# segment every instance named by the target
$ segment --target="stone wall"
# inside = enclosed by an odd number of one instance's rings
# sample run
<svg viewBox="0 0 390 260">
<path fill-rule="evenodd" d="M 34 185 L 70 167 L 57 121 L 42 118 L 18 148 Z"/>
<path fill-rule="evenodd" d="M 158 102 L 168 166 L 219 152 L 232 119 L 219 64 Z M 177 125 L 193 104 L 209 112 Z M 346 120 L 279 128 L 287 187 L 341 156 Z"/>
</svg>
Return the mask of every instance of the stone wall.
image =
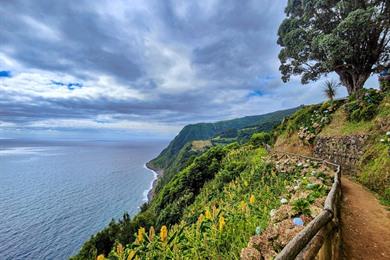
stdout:
<svg viewBox="0 0 390 260">
<path fill-rule="evenodd" d="M 344 170 L 346 169 L 354 171 L 357 164 L 364 151 L 364 146 L 368 138 L 368 135 L 350 135 L 352 136 L 334 137 L 316 137 L 314 145 L 314 156 L 331 161 L 341 165 Z"/>
</svg>

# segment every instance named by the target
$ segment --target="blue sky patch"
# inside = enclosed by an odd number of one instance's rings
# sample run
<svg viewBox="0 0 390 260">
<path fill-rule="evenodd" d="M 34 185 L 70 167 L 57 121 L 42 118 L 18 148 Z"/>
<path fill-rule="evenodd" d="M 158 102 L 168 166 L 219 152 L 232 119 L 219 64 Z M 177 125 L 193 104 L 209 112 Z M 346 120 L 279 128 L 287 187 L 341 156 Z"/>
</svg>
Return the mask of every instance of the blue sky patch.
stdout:
<svg viewBox="0 0 390 260">
<path fill-rule="evenodd" d="M 80 83 L 64 83 L 59 81 L 55 81 L 53 80 L 51 81 L 53 85 L 62 87 L 66 86 L 69 90 L 73 90 L 77 88 L 82 88 L 83 85 Z"/>
<path fill-rule="evenodd" d="M 76 88 L 81 88 L 82 86 L 82 84 L 80 83 L 69 83 L 68 82 L 67 87 L 69 90 L 74 90 Z"/>
<path fill-rule="evenodd" d="M 263 93 L 259 90 L 252 90 L 254 91 L 250 91 L 250 94 L 249 92 L 248 97 L 256 97 L 263 96 Z"/>
<path fill-rule="evenodd" d="M 0 71 L 0 77 L 4 77 L 9 78 L 11 77 L 11 71 Z"/>
</svg>

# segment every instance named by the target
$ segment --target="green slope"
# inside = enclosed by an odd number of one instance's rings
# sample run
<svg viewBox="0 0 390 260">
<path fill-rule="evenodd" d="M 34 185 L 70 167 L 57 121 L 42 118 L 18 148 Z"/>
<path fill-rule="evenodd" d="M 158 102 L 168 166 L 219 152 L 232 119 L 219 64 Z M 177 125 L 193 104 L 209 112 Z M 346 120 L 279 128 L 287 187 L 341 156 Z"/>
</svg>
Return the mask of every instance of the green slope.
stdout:
<svg viewBox="0 0 390 260">
<path fill-rule="evenodd" d="M 160 154 L 158 157 L 150 161 L 148 165 L 153 168 L 160 169 L 165 169 L 169 167 L 181 149 L 189 142 L 195 140 L 206 140 L 230 130 L 237 130 L 250 127 L 254 127 L 263 131 L 269 131 L 286 117 L 294 113 L 299 108 L 293 108 L 291 109 L 283 110 L 261 115 L 251 116 L 212 123 L 201 123 L 188 125 L 183 128 L 180 132 Z"/>
<path fill-rule="evenodd" d="M 170 165 L 177 170 L 155 195 L 151 201 L 141 207 L 141 211 L 132 218 L 126 215 L 120 220 L 111 222 L 110 225 L 87 241 L 73 260 L 96 259 L 99 254 L 101 259 L 135 259 L 135 255 L 142 259 L 173 259 L 238 258 L 242 248 L 246 246 L 250 237 L 269 226 L 271 210 L 280 206 L 280 197 L 290 198 L 291 190 L 299 177 L 301 182 L 306 182 L 313 176 L 302 176 L 298 163 L 287 173 L 270 158 L 262 147 L 261 136 L 270 136 L 276 150 L 297 147 L 301 149 L 312 146 L 314 138 L 321 135 L 349 135 L 370 133 L 371 137 L 358 164 L 360 171 L 356 178 L 366 186 L 377 193 L 385 204 L 389 204 L 389 152 L 390 142 L 389 136 L 390 97 L 388 93 L 379 93 L 374 90 L 368 90 L 357 98 L 353 97 L 343 100 L 302 107 L 270 133 L 258 133 L 251 137 L 249 142 L 210 146 L 212 141 L 196 142 L 186 142 Z M 313 191 L 304 199 L 310 204 L 313 198 L 327 191 L 322 188 Z M 225 131 L 216 135 L 225 138 L 238 137 L 234 131 Z M 302 210 L 297 206 L 293 211 Z M 299 138 L 304 128 L 303 138 Z M 374 103 L 375 110 L 371 109 Z M 282 249 L 277 245 L 277 250 Z"/>
</svg>

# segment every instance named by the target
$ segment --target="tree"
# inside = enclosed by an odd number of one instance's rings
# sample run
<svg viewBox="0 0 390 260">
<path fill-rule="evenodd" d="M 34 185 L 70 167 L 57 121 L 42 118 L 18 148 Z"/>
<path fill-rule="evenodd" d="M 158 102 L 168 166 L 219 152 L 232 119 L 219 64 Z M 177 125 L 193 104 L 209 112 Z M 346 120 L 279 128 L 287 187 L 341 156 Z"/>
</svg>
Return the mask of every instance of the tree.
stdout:
<svg viewBox="0 0 390 260">
<path fill-rule="evenodd" d="M 390 52 L 390 0 L 289 0 L 285 12 L 287 17 L 279 27 L 278 36 L 278 43 L 282 48 L 279 55 L 281 63 L 280 69 L 283 81 L 287 82 L 292 75 L 301 75 L 301 80 L 303 84 L 319 79 L 323 75 L 334 71 L 340 76 L 340 82 L 347 88 L 349 95 L 361 89 L 365 82 L 378 66 L 389 60 Z"/>
<path fill-rule="evenodd" d="M 324 89 L 323 89 L 325 96 L 331 100 L 332 101 L 336 95 L 337 91 L 336 90 L 339 85 L 339 84 L 333 81 L 326 81 L 324 85 Z"/>
</svg>

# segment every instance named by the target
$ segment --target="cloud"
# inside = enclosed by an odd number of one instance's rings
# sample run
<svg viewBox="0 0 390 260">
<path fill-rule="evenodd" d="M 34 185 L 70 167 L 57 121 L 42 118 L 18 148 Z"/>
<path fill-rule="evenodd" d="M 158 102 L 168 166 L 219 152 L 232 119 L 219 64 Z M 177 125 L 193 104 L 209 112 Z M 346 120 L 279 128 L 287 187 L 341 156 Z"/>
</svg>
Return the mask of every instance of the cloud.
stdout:
<svg viewBox="0 0 390 260">
<path fill-rule="evenodd" d="M 287 1 L 262 0 L 226 1 L 216 0 L 183 1 L 135 0 L 94 1 L 80 0 L 76 4 L 70 1 L 58 0 L 55 5 L 49 0 L 26 1 L 25 0 L 3 1 L 0 11 L 0 29 L 1 33 L 0 50 L 0 117 L 1 127 L 20 129 L 93 129 L 141 131 L 174 135 L 185 124 L 203 121 L 211 121 L 253 114 L 260 114 L 305 103 L 317 102 L 324 99 L 317 82 L 304 89 L 295 78 L 290 84 L 282 84 L 278 70 L 279 62 L 277 57 L 279 49 L 276 43 L 278 27 L 284 16 L 283 11 Z"/>
</svg>

